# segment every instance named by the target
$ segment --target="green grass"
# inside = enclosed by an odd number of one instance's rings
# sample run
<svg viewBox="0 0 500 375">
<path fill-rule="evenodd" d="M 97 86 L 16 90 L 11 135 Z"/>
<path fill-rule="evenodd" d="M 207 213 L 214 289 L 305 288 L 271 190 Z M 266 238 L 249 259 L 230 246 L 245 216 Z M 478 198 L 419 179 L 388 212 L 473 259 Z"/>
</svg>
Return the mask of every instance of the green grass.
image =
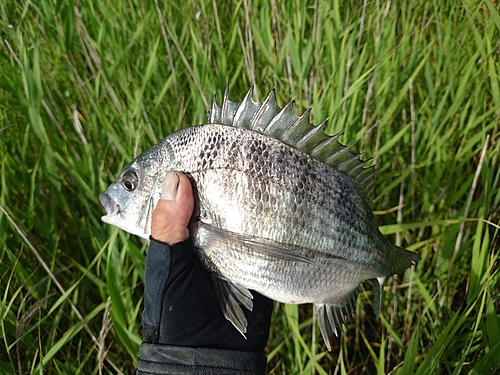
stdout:
<svg viewBox="0 0 500 375">
<path fill-rule="evenodd" d="M 488 374 L 500 372 L 500 277 L 499 273 L 500 227 L 500 62 L 500 16 L 496 2 L 489 0 L 398 2 L 367 1 L 363 2 L 317 1 L 270 2 L 245 0 L 228 5 L 213 1 L 186 2 L 122 1 L 0 0 L 0 233 L 0 373 L 75 374 L 132 373 L 141 339 L 142 292 L 145 243 L 99 220 L 104 211 L 97 198 L 128 161 L 171 132 L 182 127 L 203 123 L 213 91 L 221 97 L 227 80 L 231 81 L 230 99 L 239 100 L 255 80 L 260 101 L 275 86 L 281 104 L 295 97 L 297 114 L 311 105 L 313 120 L 317 123 L 329 116 L 329 132 L 344 130 L 343 143 L 359 142 L 357 149 L 374 158 L 378 171 L 373 205 L 383 230 L 395 242 L 417 252 L 423 257 L 415 268 L 388 281 L 379 321 L 372 315 L 370 283 L 360 295 L 356 315 L 330 353 L 325 351 L 310 306 L 276 305 L 267 350 L 270 374 L 410 374 Z"/>
</svg>

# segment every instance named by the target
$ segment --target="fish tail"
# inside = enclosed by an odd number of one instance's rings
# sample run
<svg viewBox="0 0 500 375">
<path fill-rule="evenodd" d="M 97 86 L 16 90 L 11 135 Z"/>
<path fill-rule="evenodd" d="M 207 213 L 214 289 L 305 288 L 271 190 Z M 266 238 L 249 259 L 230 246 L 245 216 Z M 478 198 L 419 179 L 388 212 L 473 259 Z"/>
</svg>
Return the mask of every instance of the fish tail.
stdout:
<svg viewBox="0 0 500 375">
<path fill-rule="evenodd" d="M 391 244 L 390 253 L 389 251 L 390 256 L 387 257 L 388 262 L 386 264 L 389 273 L 384 276 L 380 276 L 376 277 L 378 284 L 378 288 L 374 285 L 373 311 L 378 319 L 382 303 L 383 291 L 384 284 L 387 277 L 396 274 L 402 273 L 413 264 L 416 264 L 420 258 L 418 254 L 397 246 Z"/>
<path fill-rule="evenodd" d="M 419 261 L 420 257 L 417 253 L 412 252 L 398 246 L 394 245 L 391 254 L 392 254 L 389 266 L 390 275 L 402 273 L 413 264 L 415 264 Z"/>
</svg>

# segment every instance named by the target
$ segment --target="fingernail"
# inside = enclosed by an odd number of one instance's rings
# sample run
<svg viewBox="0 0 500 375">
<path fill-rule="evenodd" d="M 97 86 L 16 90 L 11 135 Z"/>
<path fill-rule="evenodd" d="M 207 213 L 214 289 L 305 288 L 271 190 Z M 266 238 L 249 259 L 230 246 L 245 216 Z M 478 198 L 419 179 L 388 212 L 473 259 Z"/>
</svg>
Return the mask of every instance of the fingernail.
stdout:
<svg viewBox="0 0 500 375">
<path fill-rule="evenodd" d="M 174 201 L 177 194 L 178 187 L 180 180 L 178 176 L 175 172 L 168 172 L 165 177 L 163 184 L 162 190 L 161 199 L 164 199 Z"/>
</svg>

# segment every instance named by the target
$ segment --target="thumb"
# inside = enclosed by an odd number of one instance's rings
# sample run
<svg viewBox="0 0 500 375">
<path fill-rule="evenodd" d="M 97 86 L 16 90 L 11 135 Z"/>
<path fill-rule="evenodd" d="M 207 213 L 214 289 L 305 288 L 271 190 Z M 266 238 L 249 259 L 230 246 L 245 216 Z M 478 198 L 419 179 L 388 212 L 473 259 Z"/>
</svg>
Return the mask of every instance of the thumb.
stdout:
<svg viewBox="0 0 500 375">
<path fill-rule="evenodd" d="M 161 198 L 162 199 L 173 201 L 175 202 L 180 181 L 180 179 L 177 173 L 175 172 L 168 172 L 165 177 L 162 189 Z"/>
<path fill-rule="evenodd" d="M 168 172 L 165 177 L 162 189 L 161 197 L 153 213 L 151 228 L 151 236 L 157 240 L 164 242 L 170 245 L 183 241 L 189 237 L 188 225 L 194 208 L 194 200 L 192 188 L 188 177 L 179 172 Z"/>
</svg>

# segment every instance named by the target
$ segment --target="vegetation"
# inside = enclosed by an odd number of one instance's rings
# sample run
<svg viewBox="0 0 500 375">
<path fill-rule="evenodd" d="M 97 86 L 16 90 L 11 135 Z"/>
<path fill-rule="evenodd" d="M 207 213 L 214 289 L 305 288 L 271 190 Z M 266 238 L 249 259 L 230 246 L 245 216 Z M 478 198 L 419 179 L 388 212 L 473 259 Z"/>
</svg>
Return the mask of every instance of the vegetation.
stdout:
<svg viewBox="0 0 500 375">
<path fill-rule="evenodd" d="M 345 130 L 342 140 L 372 157 L 379 170 L 373 203 L 383 231 L 395 242 L 421 254 L 421 261 L 404 275 L 395 276 L 386 284 L 380 320 L 373 315 L 369 282 L 360 295 L 356 314 L 330 352 L 326 352 L 310 307 L 276 304 L 268 346 L 268 371 L 273 374 L 402 374 L 417 373 L 490 374 L 500 371 L 500 278 L 499 274 L 500 226 L 500 62 L 500 16 L 496 0 L 395 2 L 391 1 L 240 1 L 231 3 L 203 0 L 182 2 L 90 0 L 0 0 L 0 299 L 0 372 L 58 374 L 133 373 L 140 342 L 145 242 L 99 220 L 104 211 L 97 198 L 127 162 L 166 135 L 179 128 L 205 122 L 213 91 L 221 98 L 226 82 L 230 81 L 230 99 L 240 100 L 254 81 L 260 101 L 275 86 L 281 105 L 295 97 L 297 114 L 310 106 L 315 124 L 329 116 L 327 130 L 332 133 Z"/>
</svg>

